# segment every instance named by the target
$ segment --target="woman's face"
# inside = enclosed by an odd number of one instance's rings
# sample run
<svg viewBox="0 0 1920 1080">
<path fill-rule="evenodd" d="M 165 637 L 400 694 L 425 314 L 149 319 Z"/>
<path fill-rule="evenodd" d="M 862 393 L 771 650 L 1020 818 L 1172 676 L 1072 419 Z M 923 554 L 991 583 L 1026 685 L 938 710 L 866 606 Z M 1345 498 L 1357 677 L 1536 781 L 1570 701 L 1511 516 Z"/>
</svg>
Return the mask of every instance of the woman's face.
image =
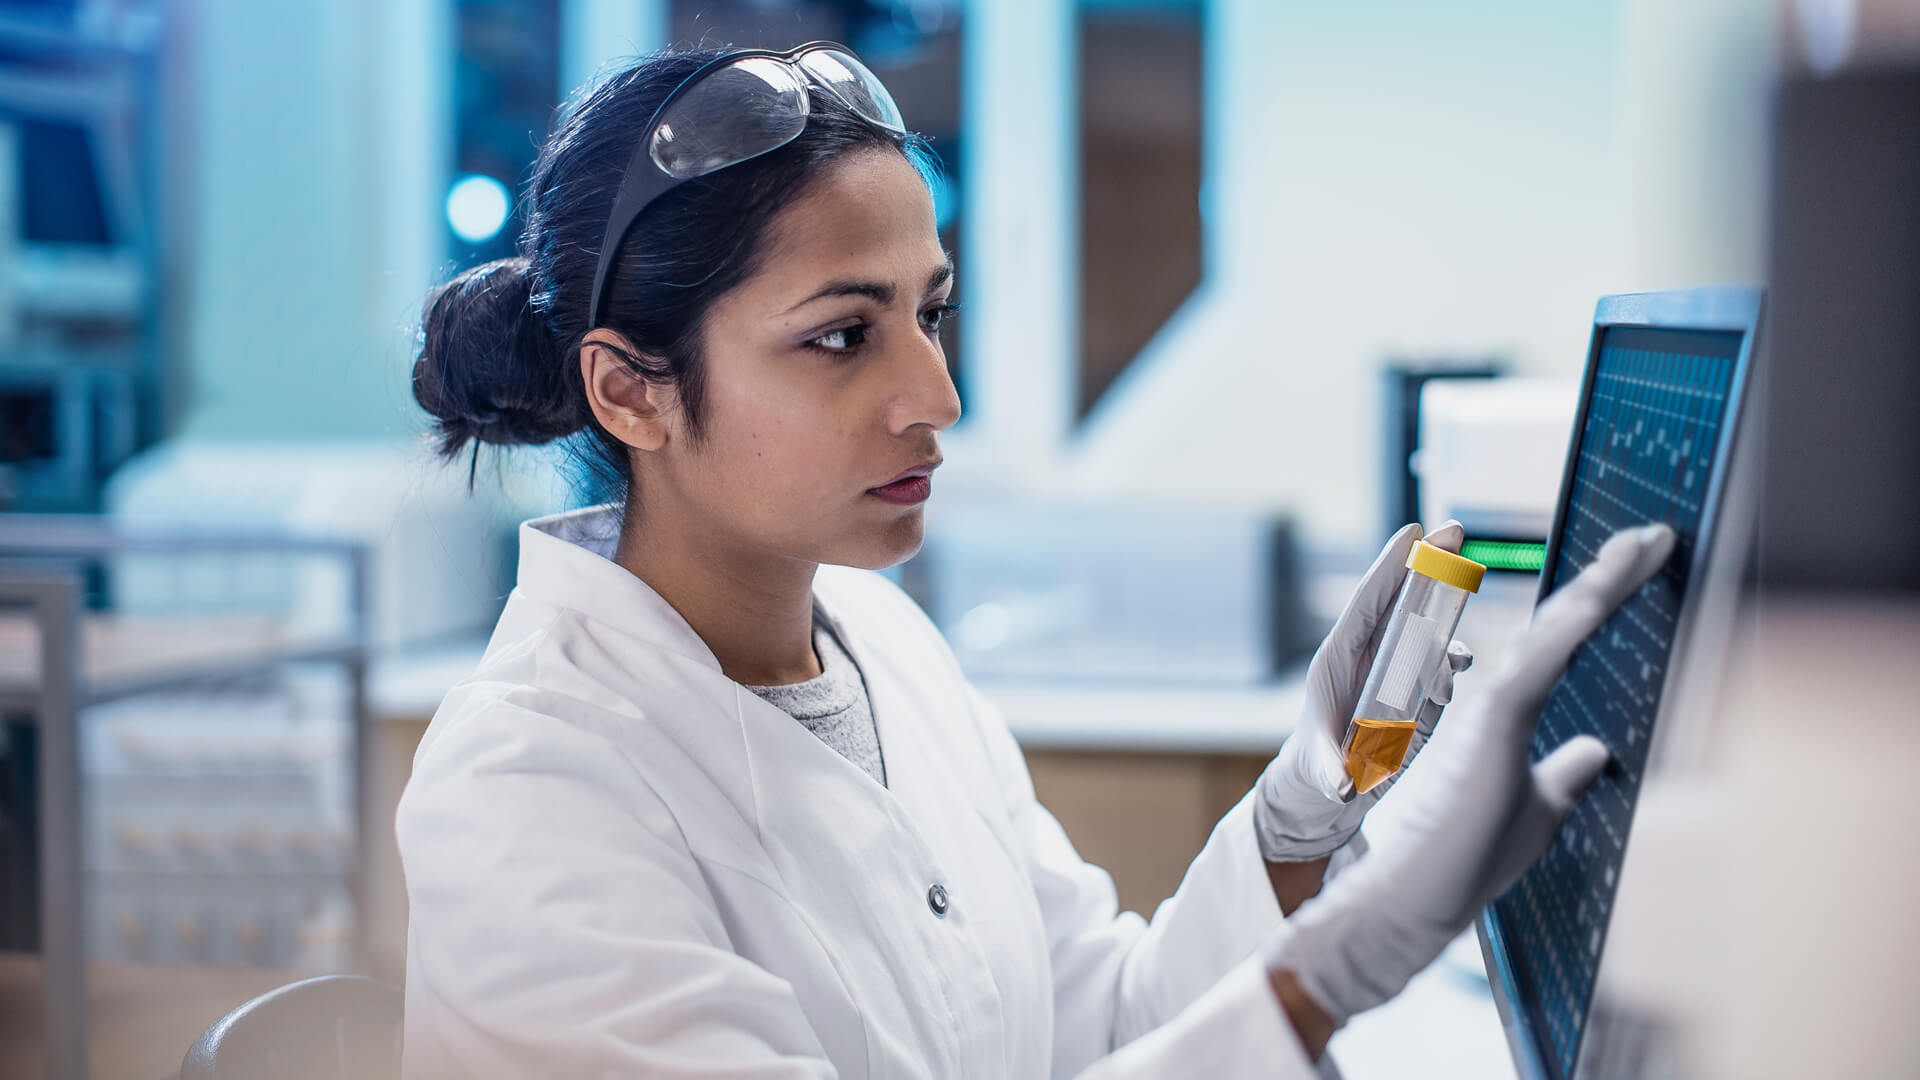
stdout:
<svg viewBox="0 0 1920 1080">
<path fill-rule="evenodd" d="M 710 307 L 704 326 L 705 391 L 700 441 L 687 439 L 682 420 L 650 462 L 639 462 L 641 515 L 656 511 L 663 495 L 674 504 L 670 512 L 697 529 L 696 540 L 753 560 L 768 557 L 878 569 L 897 564 L 918 551 L 924 533 L 923 503 L 901 503 L 873 492 L 906 471 L 939 461 L 938 433 L 956 423 L 961 409 L 939 336 L 952 288 L 952 267 L 940 244 L 929 191 L 909 162 L 896 152 L 880 150 L 852 154 L 832 167 L 772 223 L 757 272 Z"/>
</svg>

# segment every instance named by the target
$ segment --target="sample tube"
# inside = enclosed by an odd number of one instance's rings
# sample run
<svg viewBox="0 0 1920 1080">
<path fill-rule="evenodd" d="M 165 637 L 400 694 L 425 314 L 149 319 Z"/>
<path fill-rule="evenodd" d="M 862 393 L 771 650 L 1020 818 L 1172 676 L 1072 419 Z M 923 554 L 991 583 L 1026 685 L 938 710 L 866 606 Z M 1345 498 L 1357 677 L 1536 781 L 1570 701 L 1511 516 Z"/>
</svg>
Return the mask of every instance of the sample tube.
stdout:
<svg viewBox="0 0 1920 1080">
<path fill-rule="evenodd" d="M 1446 657 L 1446 650 L 1469 595 L 1478 590 L 1485 572 L 1485 566 L 1422 541 L 1416 541 L 1408 559 L 1406 576 L 1341 747 L 1346 769 L 1356 793 L 1369 791 L 1401 769 L 1424 703 Z"/>
</svg>

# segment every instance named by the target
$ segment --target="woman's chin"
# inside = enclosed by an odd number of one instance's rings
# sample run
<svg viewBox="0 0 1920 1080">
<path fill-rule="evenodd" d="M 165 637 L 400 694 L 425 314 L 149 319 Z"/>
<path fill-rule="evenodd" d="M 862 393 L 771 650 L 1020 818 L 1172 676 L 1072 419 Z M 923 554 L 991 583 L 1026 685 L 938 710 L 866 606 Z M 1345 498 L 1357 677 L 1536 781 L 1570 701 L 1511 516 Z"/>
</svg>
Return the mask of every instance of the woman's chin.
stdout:
<svg viewBox="0 0 1920 1080">
<path fill-rule="evenodd" d="M 889 569 L 909 560 L 920 550 L 924 536 L 924 515 L 917 511 L 902 516 L 888 527 L 878 531 L 867 542 L 835 554 L 841 556 L 826 561 L 855 568 L 879 571 Z"/>
</svg>

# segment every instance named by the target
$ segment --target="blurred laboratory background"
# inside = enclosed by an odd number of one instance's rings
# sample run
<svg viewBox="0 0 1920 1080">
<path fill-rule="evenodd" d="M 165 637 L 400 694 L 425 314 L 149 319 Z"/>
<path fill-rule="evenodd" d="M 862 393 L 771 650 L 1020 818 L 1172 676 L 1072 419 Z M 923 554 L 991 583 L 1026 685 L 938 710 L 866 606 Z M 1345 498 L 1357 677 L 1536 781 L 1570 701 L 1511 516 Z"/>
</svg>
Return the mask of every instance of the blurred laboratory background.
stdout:
<svg viewBox="0 0 1920 1080">
<path fill-rule="evenodd" d="M 0 1076 L 170 1076 L 199 1032 L 243 1000 L 305 975 L 350 971 L 399 980 L 407 915 L 391 817 L 420 735 L 445 689 L 471 669 L 511 584 L 517 521 L 580 504 L 565 446 L 437 463 L 408 385 L 421 302 L 437 281 L 513 250 L 522 182 L 557 108 L 623 57 L 669 45 L 848 43 L 880 74 L 941 162 L 933 199 L 965 311 L 945 340 L 966 416 L 948 436 L 925 550 L 893 573 L 930 613 L 1026 748 L 1038 790 L 1087 857 L 1113 871 L 1123 906 L 1149 913 L 1288 733 L 1300 704 L 1299 669 L 1391 528 L 1459 517 L 1494 571 L 1459 632 L 1489 664 L 1532 607 L 1600 295 L 1723 283 L 1767 284 L 1796 360 L 1770 399 L 1832 407 L 1774 411 L 1779 489 L 1752 582 L 1815 598 L 1799 626 L 1822 648 L 1862 630 L 1843 613 L 1870 601 L 1890 656 L 1916 642 L 1913 495 L 1885 496 L 1920 473 L 1914 437 L 1889 414 L 1870 447 L 1827 439 L 1862 408 L 1913 407 L 1913 341 L 1888 328 L 1919 290 L 1920 7 L 1905 0 L 1358 0 L 1338 4 L 1181 0 L 7 0 L 0 26 Z M 1479 951 L 1468 937 L 1395 1002 L 1343 1030 L 1333 1048 L 1351 1079 L 1512 1075 Z M 1806 651 L 1758 637 L 1745 646 L 1761 668 Z"/>
</svg>

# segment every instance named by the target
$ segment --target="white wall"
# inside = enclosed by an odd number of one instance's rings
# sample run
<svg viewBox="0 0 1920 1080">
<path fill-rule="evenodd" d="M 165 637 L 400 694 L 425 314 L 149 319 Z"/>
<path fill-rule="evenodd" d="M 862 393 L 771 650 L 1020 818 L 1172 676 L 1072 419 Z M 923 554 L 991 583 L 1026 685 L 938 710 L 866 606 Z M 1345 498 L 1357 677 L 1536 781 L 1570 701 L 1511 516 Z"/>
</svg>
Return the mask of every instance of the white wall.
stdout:
<svg viewBox="0 0 1920 1080">
<path fill-rule="evenodd" d="M 1218 0 L 1209 10 L 1207 286 L 1094 418 L 1077 463 L 1078 478 L 1092 488 L 1289 507 L 1321 539 L 1350 539 L 1375 532 L 1380 421 L 1378 371 L 1389 354 L 1505 353 L 1526 369 L 1560 371 L 1578 363 L 1595 295 L 1621 285 L 1611 182 L 1614 21 L 1611 3 L 1543 5 L 1491 0 L 1304 5 Z"/>
<path fill-rule="evenodd" d="M 1504 353 L 1524 372 L 1573 374 L 1583 362 L 1594 300 L 1603 293 L 1758 276 L 1763 153 L 1756 140 L 1765 101 L 1747 89 L 1769 4 L 1731 0 L 1680 6 L 1653 0 L 1602 0 L 1546 5 L 1510 0 L 1464 0 L 1442 5 L 1399 0 L 1317 5 L 1217 0 L 1208 7 L 1207 282 L 1096 412 L 1066 465 L 1067 482 L 1093 492 L 1274 506 L 1295 510 L 1315 540 L 1369 543 L 1377 530 L 1381 364 L 1392 354 Z"/>
<path fill-rule="evenodd" d="M 347 0 L 319 5 L 200 0 L 178 12 L 190 34 L 186 72 L 192 145 L 186 342 L 187 405 L 180 435 L 209 439 L 406 439 L 421 428 L 408 383 L 410 350 L 422 300 L 445 256 L 443 199 L 453 132 L 447 115 L 452 41 L 447 0 Z"/>
<path fill-rule="evenodd" d="M 1622 4 L 1621 45 L 1617 76 L 1624 207 L 1629 223 L 1624 267 L 1638 288 L 1682 287 L 1705 282 L 1756 282 L 1765 274 L 1769 119 L 1779 13 L 1771 0 L 1627 0 Z"/>
</svg>

